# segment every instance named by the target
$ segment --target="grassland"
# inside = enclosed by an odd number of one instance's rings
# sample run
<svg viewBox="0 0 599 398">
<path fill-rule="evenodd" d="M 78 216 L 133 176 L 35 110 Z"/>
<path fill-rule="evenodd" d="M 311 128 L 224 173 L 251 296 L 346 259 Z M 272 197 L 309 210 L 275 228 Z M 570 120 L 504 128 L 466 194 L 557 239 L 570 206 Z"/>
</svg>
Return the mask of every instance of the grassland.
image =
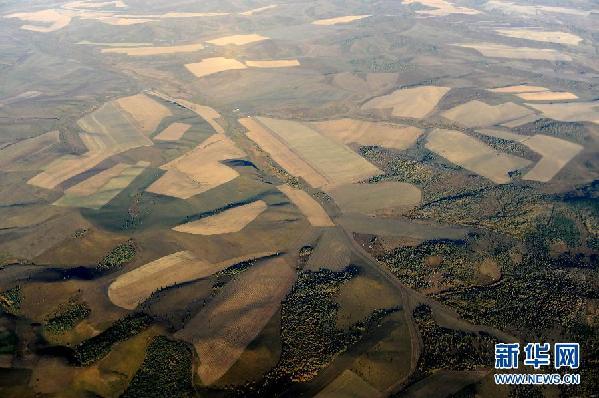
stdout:
<svg viewBox="0 0 599 398">
<path fill-rule="evenodd" d="M 381 393 L 353 372 L 350 370 L 344 370 L 336 379 L 316 395 L 316 397 L 321 398 L 345 397 L 364 398 L 377 396 Z"/>
<path fill-rule="evenodd" d="M 132 47 L 134 46 L 103 48 L 100 53 L 109 54 L 123 54 L 136 57 L 145 56 L 151 56 L 184 53 L 196 52 L 204 48 L 204 44 L 199 43 L 193 44 L 169 46 L 152 46 Z"/>
<path fill-rule="evenodd" d="M 421 199 L 421 193 L 420 189 L 413 185 L 408 183 L 391 181 L 372 184 L 349 184 L 337 187 L 329 191 L 331 196 L 342 211 L 348 213 L 373 214 L 399 214 L 414 207 L 420 203 Z"/>
<path fill-rule="evenodd" d="M 318 240 L 316 246 L 311 253 L 306 264 L 305 270 L 317 271 L 322 268 L 337 272 L 340 272 L 350 265 L 351 255 L 351 250 L 349 249 L 347 240 L 341 231 L 332 228 L 324 231 Z"/>
</svg>

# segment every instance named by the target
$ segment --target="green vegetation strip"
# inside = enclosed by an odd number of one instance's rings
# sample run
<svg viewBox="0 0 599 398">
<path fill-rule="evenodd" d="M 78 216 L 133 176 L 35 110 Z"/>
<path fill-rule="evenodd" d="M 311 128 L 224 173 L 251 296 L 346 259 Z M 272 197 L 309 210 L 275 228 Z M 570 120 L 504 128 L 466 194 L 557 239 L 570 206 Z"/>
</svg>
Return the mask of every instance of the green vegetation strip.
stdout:
<svg viewBox="0 0 599 398">
<path fill-rule="evenodd" d="M 91 338 L 81 343 L 75 348 L 74 357 L 75 361 L 80 365 L 88 365 L 107 355 L 110 350 L 115 343 L 126 340 L 149 327 L 153 321 L 152 317 L 146 314 L 136 313 L 119 320 L 107 329 L 98 335 Z"/>
<path fill-rule="evenodd" d="M 132 261 L 136 254 L 136 249 L 133 240 L 128 240 L 127 242 L 120 244 L 111 250 L 99 263 L 96 268 L 100 271 L 109 271 L 120 267 Z"/>
</svg>

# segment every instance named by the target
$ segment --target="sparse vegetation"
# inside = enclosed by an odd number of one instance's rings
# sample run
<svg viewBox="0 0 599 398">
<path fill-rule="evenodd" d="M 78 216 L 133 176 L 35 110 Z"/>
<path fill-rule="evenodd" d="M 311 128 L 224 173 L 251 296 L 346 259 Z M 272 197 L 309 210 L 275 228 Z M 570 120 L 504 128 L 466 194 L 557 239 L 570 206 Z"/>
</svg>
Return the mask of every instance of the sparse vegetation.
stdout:
<svg viewBox="0 0 599 398">
<path fill-rule="evenodd" d="M 78 302 L 74 300 L 70 300 L 69 302 L 59 308 L 57 312 L 48 319 L 45 325 L 45 330 L 55 334 L 62 333 L 73 328 L 81 321 L 89 316 L 92 310 L 84 303 Z"/>
<path fill-rule="evenodd" d="M 0 294 L 0 308 L 5 312 L 12 315 L 19 315 L 22 299 L 23 299 L 20 285 L 18 285 L 1 293 Z"/>
</svg>

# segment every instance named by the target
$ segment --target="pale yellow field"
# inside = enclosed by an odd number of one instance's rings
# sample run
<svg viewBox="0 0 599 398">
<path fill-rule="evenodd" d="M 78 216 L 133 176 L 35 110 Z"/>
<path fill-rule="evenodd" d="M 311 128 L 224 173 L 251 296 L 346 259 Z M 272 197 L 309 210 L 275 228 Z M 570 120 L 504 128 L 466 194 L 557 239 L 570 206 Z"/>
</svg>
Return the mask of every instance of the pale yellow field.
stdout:
<svg viewBox="0 0 599 398">
<path fill-rule="evenodd" d="M 278 5 L 270 5 L 266 6 L 253 9 L 243 12 L 240 13 L 240 15 L 246 16 L 250 16 L 264 11 L 272 9 L 278 7 Z"/>
<path fill-rule="evenodd" d="M 194 221 L 174 227 L 173 230 L 184 233 L 203 235 L 212 235 L 239 232 L 260 215 L 268 207 L 264 201 L 260 200 L 248 204 L 228 209 L 220 213 Z"/>
<path fill-rule="evenodd" d="M 257 34 L 244 34 L 242 35 L 234 35 L 222 37 L 206 41 L 207 43 L 212 44 L 217 46 L 236 45 L 243 45 L 266 40 L 270 38 Z"/>
<path fill-rule="evenodd" d="M 514 47 L 505 45 L 490 43 L 473 43 L 471 44 L 455 44 L 460 47 L 474 49 L 486 57 L 520 59 L 522 59 L 556 61 L 572 61 L 572 59 L 569 55 L 561 53 L 553 49 L 543 49 L 527 47 Z"/>
<path fill-rule="evenodd" d="M 578 144 L 558 138 L 540 134 L 529 136 L 517 134 L 508 131 L 491 129 L 483 129 L 479 131 L 486 135 L 495 137 L 520 143 L 542 156 L 541 160 L 523 176 L 523 179 L 544 182 L 548 182 L 571 160 L 584 148 Z"/>
<path fill-rule="evenodd" d="M 95 193 L 113 178 L 119 175 L 130 166 L 124 163 L 119 163 L 83 181 L 82 182 L 67 189 L 65 193 L 71 194 L 77 196 L 91 195 Z"/>
<path fill-rule="evenodd" d="M 403 0 L 403 4 L 408 4 L 406 5 L 417 3 L 421 4 L 425 6 L 433 8 L 433 10 L 419 10 L 415 13 L 422 14 L 432 16 L 444 16 L 454 14 L 460 14 L 473 15 L 480 14 L 480 11 L 470 8 L 465 7 L 457 6 L 452 3 L 448 1 L 442 0 Z"/>
<path fill-rule="evenodd" d="M 277 188 L 290 199 L 293 204 L 305 215 L 311 225 L 319 227 L 325 227 L 334 226 L 334 224 L 320 204 L 306 192 L 302 190 L 293 188 L 288 185 L 279 185 Z"/>
<path fill-rule="evenodd" d="M 247 69 L 246 65 L 236 60 L 223 57 L 215 57 L 211 58 L 208 58 L 196 63 L 185 64 L 185 67 L 194 75 L 199 78 L 213 74 L 230 70 L 236 70 Z"/>
<path fill-rule="evenodd" d="M 315 25 L 326 26 L 349 23 L 369 17 L 371 15 L 354 15 L 352 16 L 344 16 L 326 19 L 322 19 L 311 22 Z"/>
<path fill-rule="evenodd" d="M 250 67 L 265 68 L 276 68 L 289 67 L 300 66 L 300 62 L 296 59 L 291 60 L 273 60 L 251 61 L 245 61 L 246 66 Z"/>
<path fill-rule="evenodd" d="M 594 101 L 592 102 L 578 102 L 554 104 L 526 104 L 541 112 L 544 116 L 561 121 L 580 122 L 585 121 L 599 123 L 599 101 Z"/>
<path fill-rule="evenodd" d="M 431 113 L 440 100 L 450 89 L 447 87 L 424 86 L 397 90 L 390 94 L 372 99 L 363 105 L 362 109 L 366 110 L 371 109 L 380 109 L 378 110 L 392 109 L 392 115 L 397 117 L 414 118 L 421 118 Z"/>
<path fill-rule="evenodd" d="M 185 133 L 191 128 L 191 125 L 183 123 L 176 122 L 171 124 L 161 132 L 152 139 L 162 141 L 177 141 L 182 138 Z"/>
<path fill-rule="evenodd" d="M 375 175 L 380 174 L 380 170 L 346 146 L 328 138 L 320 134 L 306 124 L 296 121 L 257 117 L 256 120 L 269 129 L 292 151 L 307 163 L 328 181 L 325 190 L 340 185 L 361 181 Z"/>
<path fill-rule="evenodd" d="M 501 87 L 488 90 L 497 93 L 506 93 L 511 94 L 522 93 L 526 93 L 539 92 L 548 91 L 548 89 L 544 87 L 537 86 L 523 85 L 516 85 L 512 86 Z"/>
<path fill-rule="evenodd" d="M 346 213 L 376 214 L 381 213 L 401 213 L 413 208 L 421 202 L 421 190 L 412 184 L 392 181 L 373 184 L 349 184 L 336 187 L 328 192 L 333 198 L 342 211 Z"/>
<path fill-rule="evenodd" d="M 288 172 L 294 176 L 303 178 L 309 184 L 314 187 L 320 187 L 327 184 L 327 180 L 317 171 L 293 152 L 269 130 L 253 118 L 248 117 L 239 119 L 239 123 L 245 127 L 248 131 L 246 135 L 259 146 L 268 153 L 271 158 Z"/>
<path fill-rule="evenodd" d="M 118 26 L 128 26 L 147 23 L 156 21 L 155 19 L 141 18 L 123 18 L 111 16 L 101 17 L 91 16 L 87 19 L 96 19 L 101 22 L 109 25 Z"/>
<path fill-rule="evenodd" d="M 515 95 L 521 98 L 528 101 L 554 101 L 573 100 L 579 98 L 575 94 L 568 92 L 561 92 L 545 91 L 543 92 L 521 93 Z"/>
<path fill-rule="evenodd" d="M 520 16 L 518 17 L 527 16 L 538 16 L 543 13 L 554 13 L 570 15 L 585 16 L 590 15 L 589 11 L 580 10 L 572 8 L 537 5 L 524 5 L 502 0 L 490 0 L 484 4 L 485 9 L 492 11 L 499 10 L 505 13 Z"/>
<path fill-rule="evenodd" d="M 221 163 L 220 161 L 245 157 L 244 153 L 226 136 L 222 134 L 214 134 L 189 152 L 160 167 L 167 172 L 147 188 L 148 192 L 185 199 L 207 191 L 232 180 L 240 175 L 235 170 Z"/>
<path fill-rule="evenodd" d="M 568 32 L 535 30 L 531 29 L 497 29 L 496 32 L 504 36 L 515 38 L 521 38 L 536 41 L 572 45 L 578 45 L 583 39 L 576 35 Z"/>
<path fill-rule="evenodd" d="M 345 369 L 342 373 L 315 396 L 317 398 L 369 398 L 382 396 L 382 394 L 372 386 L 349 369 Z"/>
<path fill-rule="evenodd" d="M 133 96 L 120 98 L 116 101 L 119 106 L 130 115 L 140 128 L 140 129 L 146 133 L 150 133 L 154 131 L 165 117 L 172 116 L 172 112 L 168 108 L 154 100 L 143 94 L 138 94 Z"/>
<path fill-rule="evenodd" d="M 330 138 L 345 144 L 350 144 L 354 143 L 367 146 L 374 145 L 402 150 L 413 146 L 422 133 L 421 129 L 415 127 L 399 125 L 387 123 L 365 121 L 346 118 L 342 119 L 311 123 L 320 133 Z"/>
<path fill-rule="evenodd" d="M 28 184 L 34 185 L 48 189 L 52 189 L 69 179 L 92 168 L 113 155 L 138 147 L 153 145 L 152 141 L 140 131 L 140 126 L 132 121 L 130 115 L 117 105 L 117 101 L 112 101 L 105 104 L 97 110 L 85 116 L 77 122 L 84 131 L 78 134 L 89 151 L 80 156 L 70 155 L 62 156 L 46 166 L 42 172 L 29 180 Z"/>
<path fill-rule="evenodd" d="M 177 99 L 156 91 L 149 90 L 147 93 L 168 102 L 174 103 L 185 108 L 190 110 L 198 115 L 203 118 L 206 122 L 210 124 L 217 133 L 224 134 L 225 132 L 221 125 L 216 121 L 222 117 L 217 111 L 210 107 L 193 103 L 187 100 L 183 99 Z"/>
<path fill-rule="evenodd" d="M 522 177 L 526 180 L 532 180 L 544 182 L 548 182 L 571 160 L 584 148 L 578 144 L 554 137 L 538 134 L 527 139 L 522 143 L 532 150 L 540 154 L 543 158 L 527 173 Z"/>
<path fill-rule="evenodd" d="M 181 251 L 158 259 L 119 276 L 112 282 L 108 289 L 108 296 L 115 305 L 128 309 L 133 309 L 157 290 L 190 281 L 207 277 L 228 267 L 238 263 L 271 255 L 274 253 L 256 253 L 229 259 L 215 264 L 198 258 L 192 253 L 188 251 Z"/>
<path fill-rule="evenodd" d="M 527 167 L 531 162 L 525 159 L 497 151 L 480 141 L 476 139 L 458 131 L 439 129 L 435 129 L 428 135 L 427 139 L 426 148 L 434 152 L 452 162 L 464 168 L 487 178 L 498 184 L 510 182 L 511 178 L 507 173 Z"/>
<path fill-rule="evenodd" d="M 33 31 L 41 33 L 47 33 L 59 30 L 69 25 L 72 18 L 71 13 L 57 10 L 55 9 L 49 9 L 26 13 L 15 13 L 3 16 L 6 18 L 16 18 L 25 21 L 39 23 L 34 25 L 25 25 L 21 26 L 21 29 Z"/>
<path fill-rule="evenodd" d="M 534 114 L 534 112 L 524 107 L 511 102 L 493 106 L 477 100 L 473 100 L 455 107 L 440 114 L 446 118 L 467 127 L 478 127 L 487 126 L 504 123 L 513 120 L 522 118 Z"/>
<path fill-rule="evenodd" d="M 107 48 L 101 50 L 102 53 L 109 53 L 124 54 L 130 56 L 150 56 L 168 54 L 195 52 L 204 48 L 203 44 L 198 43 L 196 44 L 170 46 L 163 46 L 129 47 L 131 46 Z"/>
<path fill-rule="evenodd" d="M 59 131 L 51 131 L 35 137 L 19 141 L 0 150 L 0 169 L 10 169 L 17 161 L 26 157 L 34 156 L 38 153 L 58 143 L 59 143 Z"/>
<path fill-rule="evenodd" d="M 150 163 L 141 161 L 134 165 L 118 164 L 66 190 L 65 195 L 52 204 L 57 206 L 70 207 L 77 207 L 99 209 L 109 202 L 132 183 L 134 179 L 140 175 Z"/>
<path fill-rule="evenodd" d="M 176 333 L 175 337 L 194 344 L 199 360 L 197 372 L 203 384 L 211 385 L 226 373 L 237 360 L 249 344 L 261 331 L 279 308 L 282 300 L 291 288 L 296 278 L 294 267 L 281 257 L 276 257 L 255 265 L 238 276 L 224 287 L 222 291 L 188 322 L 183 329 Z"/>
</svg>

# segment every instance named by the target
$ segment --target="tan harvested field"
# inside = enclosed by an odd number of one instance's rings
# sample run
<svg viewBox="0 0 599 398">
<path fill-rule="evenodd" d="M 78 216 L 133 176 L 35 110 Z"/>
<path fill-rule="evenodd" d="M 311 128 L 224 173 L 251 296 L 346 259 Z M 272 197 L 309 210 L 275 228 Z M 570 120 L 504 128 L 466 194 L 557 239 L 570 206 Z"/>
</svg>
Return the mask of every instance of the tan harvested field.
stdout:
<svg viewBox="0 0 599 398">
<path fill-rule="evenodd" d="M 300 62 L 296 59 L 291 60 L 272 60 L 250 61 L 245 61 L 246 66 L 250 67 L 263 68 L 278 68 L 289 67 L 300 66 Z"/>
<path fill-rule="evenodd" d="M 362 78 L 354 73 L 348 72 L 336 73 L 333 79 L 334 84 L 344 89 L 365 95 L 370 93 L 374 93 L 391 88 L 397 80 L 398 75 L 395 73 L 370 73 L 366 74 L 366 79 Z"/>
<path fill-rule="evenodd" d="M 599 101 L 594 101 L 592 102 L 578 102 L 555 104 L 526 104 L 541 112 L 546 117 L 561 121 L 574 122 L 576 121 L 580 122 L 585 121 L 599 123 Z"/>
<path fill-rule="evenodd" d="M 523 176 L 523 179 L 544 182 L 548 182 L 571 160 L 584 149 L 581 145 L 555 137 L 539 134 L 533 136 L 529 136 L 512 133 L 508 131 L 492 129 L 483 129 L 479 131 L 486 135 L 495 137 L 520 143 L 542 156 L 541 160 L 530 170 Z"/>
<path fill-rule="evenodd" d="M 442 113 L 441 116 L 467 127 L 480 127 L 500 124 L 532 115 L 534 112 L 527 108 L 511 102 L 493 106 L 477 100 L 473 100 L 455 107 Z"/>
<path fill-rule="evenodd" d="M 149 163 L 141 161 L 134 165 L 118 164 L 66 190 L 64 196 L 54 203 L 55 206 L 79 207 L 98 209 L 104 206 L 125 189 L 145 170 Z"/>
<path fill-rule="evenodd" d="M 381 392 L 376 389 L 352 371 L 346 368 L 332 383 L 328 385 L 315 396 L 317 398 L 370 398 L 382 396 Z"/>
<path fill-rule="evenodd" d="M 171 124 L 161 132 L 152 139 L 162 141 L 176 141 L 180 140 L 183 136 L 192 126 L 188 124 L 175 122 Z"/>
<path fill-rule="evenodd" d="M 185 67 L 198 78 L 230 70 L 236 70 L 247 69 L 246 65 L 234 59 L 222 57 L 214 57 L 212 58 L 208 58 L 196 63 L 185 64 Z"/>
<path fill-rule="evenodd" d="M 173 230 L 185 233 L 201 235 L 213 235 L 238 232 L 244 228 L 264 211 L 266 210 L 267 205 L 264 201 L 260 200 L 247 204 L 225 210 L 223 212 L 194 221 L 174 227 Z"/>
<path fill-rule="evenodd" d="M 88 19 L 96 19 L 101 22 L 109 25 L 118 26 L 128 26 L 148 23 L 149 22 L 155 22 L 155 19 L 141 18 L 122 18 L 110 16 L 104 17 L 98 17 L 92 16 Z"/>
<path fill-rule="evenodd" d="M 349 23 L 369 17 L 371 15 L 353 15 L 351 16 L 344 16 L 326 19 L 322 19 L 311 22 L 315 25 L 326 26 L 341 24 L 345 24 Z"/>
<path fill-rule="evenodd" d="M 290 199 L 293 204 L 297 206 L 302 213 L 306 216 L 311 225 L 319 227 L 325 227 L 334 226 L 334 224 L 323 208 L 316 200 L 303 190 L 293 188 L 288 185 L 281 185 L 277 188 Z"/>
<path fill-rule="evenodd" d="M 58 131 L 51 131 L 38 136 L 20 141 L 0 149 L 0 169 L 10 170 L 15 163 L 19 161 L 30 157 L 34 157 L 41 152 L 60 142 Z"/>
<path fill-rule="evenodd" d="M 401 150 L 406 149 L 414 145 L 419 137 L 422 133 L 421 129 L 414 127 L 378 122 L 373 122 L 347 118 L 342 119 L 311 123 L 320 133 L 330 138 L 345 144 L 374 145 Z"/>
<path fill-rule="evenodd" d="M 241 35 L 234 35 L 222 37 L 206 41 L 207 43 L 212 44 L 217 46 L 236 45 L 243 45 L 266 40 L 270 38 L 257 34 L 243 34 Z"/>
<path fill-rule="evenodd" d="M 270 5 L 253 9 L 243 12 L 240 13 L 240 15 L 247 16 L 251 16 L 258 13 L 268 10 L 278 7 L 278 5 L 272 4 L 274 5 Z"/>
<path fill-rule="evenodd" d="M 133 96 L 120 98 L 116 101 L 119 106 L 133 118 L 143 132 L 150 133 L 154 131 L 165 117 L 172 116 L 172 112 L 168 108 L 156 101 L 143 94 L 138 94 Z"/>
<path fill-rule="evenodd" d="M 203 118 L 206 122 L 210 124 L 217 133 L 224 134 L 225 132 L 221 125 L 216 121 L 222 117 L 216 110 L 208 106 L 197 104 L 184 99 L 178 99 L 156 91 L 148 90 L 147 93 L 168 102 L 174 103 L 185 108 L 190 110 L 198 115 Z"/>
<path fill-rule="evenodd" d="M 196 148 L 160 167 L 167 172 L 147 188 L 148 192 L 185 199 L 207 191 L 232 180 L 240 175 L 235 170 L 221 163 L 220 161 L 245 157 L 244 153 L 225 135 L 216 133 L 200 144 Z"/>
<path fill-rule="evenodd" d="M 359 213 L 366 214 L 389 213 L 400 213 L 413 208 L 421 202 L 422 195 L 420 189 L 413 185 L 408 183 L 391 181 L 372 184 L 349 184 L 336 187 L 328 192 L 333 198 L 342 211 L 346 213 Z"/>
<path fill-rule="evenodd" d="M 497 29 L 496 32 L 504 36 L 515 38 L 519 38 L 542 42 L 546 42 L 570 45 L 578 45 L 583 39 L 577 35 L 568 32 L 552 31 L 547 31 L 535 29 Z"/>
<path fill-rule="evenodd" d="M 471 44 L 455 44 L 460 47 L 474 49 L 486 57 L 518 59 L 538 60 L 557 61 L 572 61 L 572 58 L 568 55 L 553 49 L 543 49 L 528 47 L 514 47 L 505 45 L 490 43 L 473 43 Z"/>
<path fill-rule="evenodd" d="M 522 142 L 525 145 L 542 156 L 542 158 L 528 173 L 523 176 L 523 179 L 545 182 L 549 181 L 571 160 L 582 151 L 583 147 L 581 145 L 557 138 L 545 135 L 537 134 Z"/>
<path fill-rule="evenodd" d="M 531 162 L 525 159 L 497 151 L 476 139 L 458 131 L 439 129 L 435 129 L 428 135 L 427 139 L 426 148 L 445 158 L 453 163 L 487 178 L 498 184 L 510 182 L 511 178 L 507 173 L 527 167 Z"/>
<path fill-rule="evenodd" d="M 416 13 L 431 16 L 445 16 L 453 14 L 458 14 L 473 15 L 480 14 L 480 11 L 470 8 L 465 7 L 457 6 L 450 2 L 445 0 L 403 0 L 402 3 L 408 5 L 417 3 L 433 9 L 431 10 L 417 10 Z"/>
<path fill-rule="evenodd" d="M 489 91 L 497 93 L 506 93 L 511 94 L 524 93 L 528 93 L 548 91 L 548 89 L 544 87 L 539 86 L 525 85 L 517 85 L 513 86 L 508 86 L 491 89 Z"/>
<path fill-rule="evenodd" d="M 59 30 L 69 25 L 72 18 L 71 13 L 57 10 L 55 9 L 50 9 L 33 12 L 15 13 L 3 16 L 6 18 L 16 18 L 24 21 L 37 23 L 33 26 L 28 24 L 21 26 L 21 29 L 42 33 L 47 33 Z"/>
<path fill-rule="evenodd" d="M 536 114 L 532 114 L 527 116 L 510 121 L 502 123 L 501 125 L 508 128 L 512 128 L 520 126 L 526 124 L 531 123 L 541 118 L 541 115 Z"/>
<path fill-rule="evenodd" d="M 331 228 L 325 230 L 319 239 L 316 247 L 311 254 L 307 263 L 306 269 L 316 271 L 322 268 L 331 270 L 337 272 L 344 270 L 350 264 L 351 256 L 351 244 L 347 239 L 345 235 L 341 230 Z"/>
<path fill-rule="evenodd" d="M 71 178 L 92 168 L 111 156 L 137 147 L 153 145 L 152 141 L 144 135 L 139 124 L 132 121 L 127 112 L 117 105 L 115 100 L 105 104 L 97 110 L 79 120 L 78 124 L 85 131 L 78 134 L 89 151 L 80 156 L 70 155 L 62 156 L 51 163 L 39 174 L 29 180 L 28 184 L 48 189 L 52 189 Z"/>
<path fill-rule="evenodd" d="M 422 118 L 431 113 L 441 99 L 450 89 L 447 87 L 424 86 L 412 88 L 404 89 L 399 89 L 388 95 L 375 98 L 369 101 L 362 106 L 363 110 L 376 109 L 383 110 L 388 109 L 392 109 L 392 115 L 397 117 L 414 118 Z"/>
<path fill-rule="evenodd" d="M 260 258 L 274 254 L 269 252 L 263 253 L 255 253 L 229 259 L 215 264 L 199 258 L 189 251 L 181 251 L 158 259 L 119 276 L 112 282 L 108 289 L 108 296 L 115 305 L 128 309 L 133 309 L 151 295 L 156 290 L 190 281 L 207 277 L 228 267 L 248 260 Z"/>
<path fill-rule="evenodd" d="M 183 53 L 195 52 L 204 48 L 203 44 L 199 43 L 195 44 L 182 45 L 170 46 L 160 46 L 156 47 L 152 46 L 140 47 L 131 47 L 131 46 L 107 48 L 101 50 L 102 53 L 109 53 L 124 54 L 130 56 L 148 56 Z"/>
<path fill-rule="evenodd" d="M 326 179 L 328 189 L 336 186 L 363 180 L 380 173 L 379 169 L 344 145 L 336 142 L 322 135 L 307 125 L 296 121 L 257 117 L 256 120 L 276 134 L 291 151 L 295 153 Z"/>
<path fill-rule="evenodd" d="M 241 274 L 231 282 L 205 307 L 187 323 L 183 329 L 174 336 L 194 344 L 199 360 L 197 372 L 203 384 L 211 385 L 226 373 L 237 360 L 251 341 L 255 339 L 279 308 L 282 300 L 291 288 L 296 278 L 295 270 L 284 257 L 276 257 L 255 265 Z"/>
<path fill-rule="evenodd" d="M 546 91 L 542 92 L 520 93 L 516 95 L 524 100 L 531 101 L 556 101 L 573 100 L 578 98 L 575 94 L 568 92 L 561 92 Z"/>
<path fill-rule="evenodd" d="M 293 152 L 273 133 L 253 118 L 248 117 L 239 119 L 239 123 L 249 131 L 245 134 L 253 141 L 269 154 L 272 159 L 292 175 L 303 178 L 309 184 L 314 187 L 320 187 L 327 184 L 327 180 L 317 171 Z"/>
</svg>

